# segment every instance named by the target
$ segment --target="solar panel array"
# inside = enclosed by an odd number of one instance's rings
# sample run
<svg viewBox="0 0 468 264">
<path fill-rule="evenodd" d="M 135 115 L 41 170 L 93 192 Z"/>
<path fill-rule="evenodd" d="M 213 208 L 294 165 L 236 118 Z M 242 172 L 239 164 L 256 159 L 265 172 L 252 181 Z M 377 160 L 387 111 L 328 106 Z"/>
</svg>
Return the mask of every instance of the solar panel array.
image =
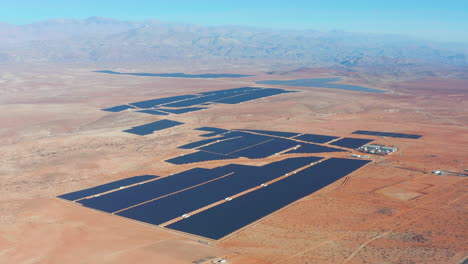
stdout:
<svg viewBox="0 0 468 264">
<path fill-rule="evenodd" d="M 164 108 L 158 108 L 157 110 L 169 113 L 177 114 L 181 114 L 191 112 L 203 110 L 208 108 L 196 107 L 189 107 L 187 108 L 172 109 Z"/>
<path fill-rule="evenodd" d="M 325 143 L 335 139 L 338 139 L 338 137 L 324 135 L 310 134 L 303 134 L 293 138 L 296 140 L 299 140 L 314 143 Z"/>
<path fill-rule="evenodd" d="M 260 134 L 276 136 L 281 137 L 291 138 L 296 136 L 300 135 L 299 133 L 287 132 L 272 131 L 262 130 L 252 130 L 246 129 L 244 130 L 240 130 L 243 131 L 252 132 Z"/>
<path fill-rule="evenodd" d="M 175 96 L 162 98 L 149 100 L 131 103 L 129 104 L 140 108 L 152 108 L 156 106 L 165 104 L 179 101 L 189 99 L 191 98 L 198 97 L 197 95 L 181 95 L 179 96 Z"/>
<path fill-rule="evenodd" d="M 58 196 L 60 198 L 72 201 L 78 200 L 86 197 L 113 190 L 124 186 L 128 186 L 134 184 L 146 181 L 160 177 L 153 175 L 143 175 L 141 176 L 136 176 L 108 183 L 79 191 L 73 192 Z"/>
<path fill-rule="evenodd" d="M 211 170 L 199 168 L 197 168 L 186 171 L 143 184 L 134 186 L 99 196 L 81 200 L 78 202 L 85 206 L 107 212 L 111 213 L 154 199 L 203 183 L 222 176 L 226 173 L 218 170 Z"/>
<path fill-rule="evenodd" d="M 342 147 L 346 148 L 355 149 L 360 147 L 368 143 L 373 141 L 373 139 L 369 139 L 353 138 L 344 138 L 340 139 L 331 143 L 331 145 L 339 146 Z"/>
<path fill-rule="evenodd" d="M 232 200 L 207 209 L 189 217 L 168 225 L 167 228 L 214 239 L 219 239 L 264 217 L 320 189 L 332 183 L 368 163 L 370 161 L 345 159 L 331 158 L 283 179 L 273 183 L 263 188 L 246 194 Z"/>
<path fill-rule="evenodd" d="M 211 132 L 202 135 L 200 136 L 206 137 L 210 137 L 225 133 L 229 132 L 229 130 L 223 129 L 212 127 L 201 127 L 201 128 L 194 129 L 197 130 Z"/>
<path fill-rule="evenodd" d="M 63 195 L 58 197 L 78 202 L 84 206 L 155 225 L 160 225 L 170 221 L 167 227 L 173 229 L 213 239 L 219 239 L 268 215 L 334 182 L 369 162 L 365 160 L 334 158 L 324 160 L 320 157 L 295 157 L 281 160 L 261 166 L 230 164 L 211 169 L 195 168 L 161 178 L 151 175 L 137 176 L 88 189 Z M 182 215 L 190 213 L 208 207 L 185 219 L 181 219 Z M 232 195 L 236 198 L 225 200 Z"/>
<path fill-rule="evenodd" d="M 141 110 L 136 112 L 138 112 L 150 114 L 157 115 L 170 115 L 166 112 L 164 112 L 157 110 L 153 110 L 149 109 L 147 110 Z"/>
<path fill-rule="evenodd" d="M 175 121 L 164 119 L 158 121 L 143 125 L 134 127 L 130 129 L 122 131 L 129 133 L 144 136 L 142 135 L 147 135 L 159 130 L 161 130 L 176 126 L 183 124 L 183 123 Z"/>
<path fill-rule="evenodd" d="M 388 137 L 401 138 L 418 139 L 422 137 L 422 135 L 412 134 L 397 133 L 391 132 L 385 132 L 371 131 L 357 130 L 359 131 L 354 131 L 353 134 L 357 134 L 368 135 L 377 136 Z"/>
<path fill-rule="evenodd" d="M 120 112 L 128 109 L 132 109 L 136 107 L 134 107 L 129 105 L 121 105 L 117 106 L 103 109 L 100 109 L 104 111 L 115 112 Z"/>
<path fill-rule="evenodd" d="M 219 239 L 268 215 L 328 185 L 343 177 L 369 162 L 364 160 L 333 158 L 320 162 L 321 157 L 301 157 L 286 159 L 261 166 L 251 166 L 235 164 L 231 164 L 211 169 L 195 168 L 162 178 L 149 175 L 125 179 L 127 183 L 136 184 L 126 188 L 116 188 L 125 182 L 119 181 L 96 187 L 91 191 L 89 189 L 60 196 L 65 199 L 76 200 L 84 206 L 151 224 L 158 225 L 175 220 L 166 227 L 173 229 L 213 239 Z M 187 218 L 180 220 L 181 216 L 206 207 L 213 204 L 217 204 Z M 224 198 L 240 195 L 227 201 Z M 270 184 L 264 185 L 273 180 L 278 180 Z M 88 197 L 96 193 L 101 194 Z"/>
<path fill-rule="evenodd" d="M 206 92 L 195 94 L 174 96 L 154 99 L 136 102 L 131 103 L 127 105 L 123 105 L 102 109 L 103 111 L 118 112 L 128 109 L 138 108 L 144 111 L 136 111 L 139 112 L 157 115 L 163 115 L 164 112 L 176 114 L 180 114 L 207 109 L 202 107 L 194 107 L 192 106 L 205 105 L 209 105 L 217 103 L 232 104 L 236 104 L 249 101 L 271 96 L 286 93 L 297 92 L 280 89 L 253 87 L 242 87 L 240 88 L 236 88 Z"/>
<path fill-rule="evenodd" d="M 213 239 L 220 239 L 332 183 L 368 163 L 368 160 L 333 158 L 309 157 L 288 158 L 261 166 L 230 164 L 210 169 L 202 168 L 194 168 L 164 177 L 148 175 L 134 177 L 59 196 L 87 207 L 156 225 L 164 225 L 168 228 Z M 332 147 L 332 145 L 348 148 L 355 148 L 371 141 L 367 139 L 351 138 L 339 139 L 333 136 L 262 130 L 230 130 L 211 127 L 201 127 L 196 130 L 209 132 L 201 135 L 204 139 L 178 147 L 196 151 L 173 158 L 166 161 L 175 164 L 183 164 L 213 160 L 236 159 L 240 157 L 256 159 L 282 154 L 303 154 L 348 151 L 341 148 Z M 172 120 L 161 120 L 148 124 L 132 128 L 126 132 L 144 135 L 154 131 L 183 124 Z M 212 92 L 205 96 L 219 96 L 223 94 Z M 146 109 L 150 111 L 160 111 L 153 109 Z"/>
<path fill-rule="evenodd" d="M 311 143 L 306 143 L 302 141 L 309 141 L 326 142 L 338 138 L 332 136 L 309 134 L 300 135 L 299 133 L 258 130 L 243 130 L 233 131 L 210 127 L 203 127 L 196 130 L 212 132 L 201 136 L 206 137 L 212 137 L 180 146 L 181 149 L 195 149 L 199 151 L 192 153 L 166 160 L 166 162 L 174 164 L 184 164 L 214 160 L 231 159 L 242 157 L 253 159 L 265 158 L 286 151 L 285 154 L 306 154 L 330 152 L 339 152 L 348 151 L 343 149 Z"/>
<path fill-rule="evenodd" d="M 214 153 L 203 151 L 199 151 L 197 152 L 196 152 L 184 155 L 167 160 L 165 161 L 167 162 L 178 165 L 185 164 L 217 160 L 235 159 L 239 158 L 237 156 L 233 156 Z"/>
<path fill-rule="evenodd" d="M 263 167 L 255 167 L 237 174 L 235 169 L 227 176 L 189 189 L 185 191 L 181 192 L 152 201 L 148 203 L 119 212 L 118 215 L 145 222 L 152 224 L 158 225 L 190 212 L 237 194 L 284 175 L 278 171 L 265 170 Z M 321 159 L 319 158 L 311 157 L 304 160 L 305 162 L 299 166 L 304 166 Z M 287 160 L 279 163 L 285 163 L 290 162 Z"/>
</svg>

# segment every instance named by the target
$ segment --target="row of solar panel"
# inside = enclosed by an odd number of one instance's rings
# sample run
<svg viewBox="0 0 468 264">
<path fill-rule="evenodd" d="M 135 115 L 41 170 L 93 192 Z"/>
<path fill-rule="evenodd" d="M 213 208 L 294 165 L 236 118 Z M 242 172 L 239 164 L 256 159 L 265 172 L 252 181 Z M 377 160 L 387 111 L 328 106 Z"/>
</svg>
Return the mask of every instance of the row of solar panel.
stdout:
<svg viewBox="0 0 468 264">
<path fill-rule="evenodd" d="M 73 201 L 78 200 L 82 205 L 110 213 L 115 212 L 149 201 L 182 191 L 190 193 L 188 189 L 195 188 L 200 194 L 196 196 L 208 194 L 216 189 L 222 190 L 224 195 L 229 194 L 233 195 L 280 176 L 286 173 L 321 159 L 317 157 L 306 157 L 304 158 L 291 158 L 258 167 L 234 164 L 230 164 L 212 169 L 196 168 L 188 170 L 169 176 L 150 181 L 149 180 L 155 179 L 159 176 L 148 175 L 129 178 L 83 190 L 66 194 L 59 196 L 61 198 Z M 122 187 L 142 182 L 148 181 L 144 183 L 125 188 Z"/>
<path fill-rule="evenodd" d="M 128 105 L 123 105 L 102 109 L 103 111 L 118 112 L 128 109 L 131 109 L 136 107 L 145 109 L 163 106 L 164 107 L 187 107 L 197 105 L 204 105 L 213 103 L 236 104 L 249 101 L 271 96 L 284 93 L 290 93 L 296 91 L 288 91 L 280 89 L 270 88 L 248 87 L 240 87 L 242 88 L 237 88 L 215 91 L 191 95 L 185 95 L 168 97 L 149 100 L 131 103 Z M 167 112 L 178 114 L 201 110 L 200 108 L 168 109 L 158 109 L 158 108 L 151 111 L 138 111 L 145 113 L 159 115 L 163 115 Z"/>
<path fill-rule="evenodd" d="M 207 108 L 197 107 L 187 107 L 189 108 L 170 109 L 159 108 L 153 109 L 148 109 L 137 111 L 138 112 L 150 114 L 155 115 L 169 115 L 169 113 L 178 114 L 182 114 L 184 113 L 198 111 L 206 109 Z"/>
<path fill-rule="evenodd" d="M 259 186 L 264 183 L 275 179 L 297 168 L 287 165 L 290 161 L 286 160 L 268 167 L 254 167 L 248 166 L 239 170 L 239 168 L 232 168 L 232 174 L 178 193 L 161 198 L 117 213 L 118 215 L 148 223 L 156 225 L 162 224 L 168 221 L 222 200 L 226 198 Z M 311 157 L 306 158 L 298 158 L 301 160 L 294 162 L 297 167 L 302 167 L 319 160 L 321 158 Z"/>
<path fill-rule="evenodd" d="M 222 201 L 226 198 L 248 190 L 275 179 L 289 173 L 287 177 L 264 187 L 247 193 L 236 198 L 200 212 L 188 218 L 180 220 L 167 226 L 169 228 L 214 239 L 219 239 L 268 215 L 332 183 L 368 163 L 370 161 L 338 158 L 332 158 L 318 163 L 296 173 L 291 172 L 309 165 L 322 159 L 318 157 L 304 157 L 300 158 L 291 158 L 265 165 L 261 167 L 232 164 L 212 169 L 206 169 L 196 168 L 173 175 L 85 199 L 80 199 L 91 195 L 87 190 L 96 189 L 100 191 L 123 184 L 116 182 L 81 191 L 79 196 L 77 192 L 60 196 L 65 199 L 77 200 L 85 206 L 144 222 L 159 225 L 214 203 Z M 138 180 L 146 180 L 155 178 L 147 177 Z"/>
<path fill-rule="evenodd" d="M 219 135 L 219 133 L 223 133 L 221 137 L 206 139 L 190 143 L 179 147 L 183 149 L 196 149 L 199 151 L 166 160 L 166 161 L 173 164 L 185 164 L 205 161 L 229 159 L 235 159 L 242 157 L 253 159 L 265 158 L 286 150 L 285 154 L 306 153 L 342 152 L 347 150 L 303 142 L 301 141 L 308 141 L 327 142 L 331 140 L 337 139 L 337 137 L 311 134 L 296 134 L 288 132 L 265 131 L 259 130 L 232 131 L 214 128 L 202 128 L 198 130 L 209 131 L 215 131 L 209 135 Z M 347 148 L 357 148 L 372 141 L 371 139 L 349 138 L 345 138 L 332 142 L 331 145 Z M 286 136 L 290 138 L 281 138 L 278 136 Z M 255 134 L 247 132 L 254 132 Z"/>
<path fill-rule="evenodd" d="M 147 135 L 153 133 L 153 132 L 161 130 L 180 125 L 184 124 L 183 123 L 175 121 L 164 119 L 162 120 L 156 121 L 151 123 L 139 126 L 133 127 L 131 129 L 125 130 L 122 132 L 133 133 L 131 134 L 142 135 Z"/>
<path fill-rule="evenodd" d="M 375 136 L 390 137 L 401 138 L 418 139 L 422 137 L 422 135 L 410 134 L 399 133 L 387 132 L 369 131 L 357 130 L 359 131 L 354 131 L 353 134 L 371 135 Z"/>
<path fill-rule="evenodd" d="M 160 177 L 153 175 L 144 175 L 140 176 L 136 176 L 120 180 L 105 184 L 82 190 L 58 196 L 60 198 L 72 201 L 78 200 L 90 196 L 106 192 L 123 187 L 135 184 L 154 179 Z"/>
<path fill-rule="evenodd" d="M 202 211 L 196 214 L 166 226 L 168 228 L 188 233 L 213 239 L 220 239 L 235 231 L 248 225 L 332 183 L 370 162 L 365 160 L 356 160 L 336 158 L 332 158 L 298 172 L 258 190 L 250 192 L 239 197 Z"/>
<path fill-rule="evenodd" d="M 296 140 L 313 143 L 318 143 L 323 144 L 335 140 L 337 141 L 330 144 L 342 147 L 355 149 L 374 140 L 371 139 L 351 138 L 345 138 L 338 140 L 336 140 L 340 137 L 333 136 L 314 134 L 303 134 L 291 132 L 274 131 L 258 130 L 242 129 L 237 131 L 252 132 L 258 134 L 266 135 L 270 136 L 290 138 Z M 214 136 L 223 133 L 231 132 L 228 130 L 221 129 L 222 132 L 215 134 L 206 134 L 202 136 Z M 207 128 L 210 129 L 218 129 L 216 128 Z"/>
</svg>

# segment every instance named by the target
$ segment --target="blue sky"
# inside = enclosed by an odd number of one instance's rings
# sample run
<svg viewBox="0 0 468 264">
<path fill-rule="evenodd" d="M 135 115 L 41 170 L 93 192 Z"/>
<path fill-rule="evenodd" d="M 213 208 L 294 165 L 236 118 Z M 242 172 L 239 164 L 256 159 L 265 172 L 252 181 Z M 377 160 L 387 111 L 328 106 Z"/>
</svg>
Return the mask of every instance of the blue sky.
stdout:
<svg viewBox="0 0 468 264">
<path fill-rule="evenodd" d="M 154 0 L 150 1 L 142 0 L 116 0 L 112 1 L 104 0 L 80 0 L 76 1 L 58 0 L 17 0 L 3 2 L 0 9 L 0 21 L 17 24 L 24 24 L 52 18 L 76 18 L 80 19 L 92 16 L 100 16 L 128 20 L 137 20 L 152 19 L 170 22 L 180 22 L 204 25 L 237 25 L 289 29 L 309 29 L 325 31 L 338 30 L 369 33 L 400 34 L 421 38 L 444 41 L 468 42 L 468 0 L 462 1 L 438 0 L 440 1 L 400 0 L 383 1 L 379 0 L 368 1 L 358 0 L 351 1 L 345 0 L 324 1 L 302 0 L 200 0 L 196 1 L 182 0 Z"/>
</svg>

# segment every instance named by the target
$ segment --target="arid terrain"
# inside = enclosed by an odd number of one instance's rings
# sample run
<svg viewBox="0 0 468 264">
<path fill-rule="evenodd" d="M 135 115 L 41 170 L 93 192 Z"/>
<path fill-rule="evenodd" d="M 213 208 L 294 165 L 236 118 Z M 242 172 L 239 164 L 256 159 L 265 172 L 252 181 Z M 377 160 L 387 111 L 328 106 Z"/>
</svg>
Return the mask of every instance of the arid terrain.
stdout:
<svg viewBox="0 0 468 264">
<path fill-rule="evenodd" d="M 0 259 L 0 263 L 161 263 L 167 264 L 210 263 L 215 258 L 223 258 L 233 264 L 300 263 L 460 263 L 467 257 L 468 225 L 468 177 L 430 174 L 434 169 L 466 174 L 468 166 L 468 79 L 429 77 L 418 79 L 377 78 L 372 75 L 321 69 L 303 69 L 295 71 L 270 72 L 271 67 L 241 66 L 237 67 L 186 65 L 168 65 L 158 64 L 136 67 L 97 68 L 85 65 L 0 65 Z M 366 137 L 350 134 L 356 130 L 387 131 L 423 135 L 422 139 L 377 138 L 375 142 L 395 146 L 400 150 L 389 156 L 372 158 L 373 162 L 313 194 L 219 241 L 211 241 L 96 211 L 58 199 L 58 195 L 137 175 L 150 174 L 164 176 L 197 166 L 209 168 L 224 165 L 227 161 L 211 161 L 197 164 L 173 165 L 163 160 L 190 152 L 176 147 L 199 139 L 201 132 L 193 129 L 202 126 L 236 129 L 261 129 L 341 136 Z M 128 111 L 112 113 L 100 109 L 143 100 L 239 87 L 244 86 L 275 87 L 301 92 L 278 95 L 236 105 L 215 105 L 206 110 L 167 117 L 186 124 L 144 136 L 122 133 L 125 129 L 165 118 Z M 384 94 L 379 94 L 319 88 L 255 85 L 256 80 L 344 77 L 342 83 L 359 85 L 390 91 Z M 130 72 L 234 73 L 255 75 L 243 78 L 197 79 L 147 77 L 103 74 L 92 71 L 105 69 Z M 264 164 L 275 159 L 261 160 L 240 159 L 232 162 L 242 164 Z"/>
</svg>

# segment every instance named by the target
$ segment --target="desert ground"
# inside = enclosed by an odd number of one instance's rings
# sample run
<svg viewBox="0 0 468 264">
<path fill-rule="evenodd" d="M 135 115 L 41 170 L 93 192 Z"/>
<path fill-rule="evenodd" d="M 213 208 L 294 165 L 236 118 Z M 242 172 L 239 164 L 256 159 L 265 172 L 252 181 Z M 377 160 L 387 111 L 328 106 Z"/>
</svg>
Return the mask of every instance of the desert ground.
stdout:
<svg viewBox="0 0 468 264">
<path fill-rule="evenodd" d="M 0 263 L 209 263 L 219 257 L 236 264 L 301 263 L 461 263 L 467 257 L 468 225 L 468 177 L 430 174 L 434 169 L 462 173 L 468 166 L 468 79 L 430 78 L 407 80 L 384 78 L 380 83 L 348 72 L 341 83 L 356 84 L 389 91 L 386 95 L 312 87 L 279 87 L 300 92 L 279 95 L 235 105 L 215 105 L 204 111 L 161 117 L 127 111 L 111 113 L 99 109 L 148 99 L 247 86 L 277 87 L 254 84 L 258 80 L 339 77 L 346 75 L 336 70 L 312 69 L 273 75 L 260 66 L 193 68 L 186 66 L 153 65 L 137 68 L 113 67 L 115 71 L 152 72 L 218 73 L 252 74 L 256 76 L 241 78 L 196 79 L 148 77 L 104 74 L 92 71 L 106 69 L 87 65 L 0 65 Z M 219 241 L 212 241 L 96 211 L 58 199 L 58 195 L 137 175 L 150 174 L 165 176 L 197 166 L 210 168 L 222 165 L 227 161 L 213 161 L 196 164 L 172 165 L 163 160 L 190 152 L 176 147 L 200 139 L 201 132 L 193 128 L 208 126 L 230 129 L 260 129 L 367 138 L 350 134 L 356 130 L 388 131 L 423 135 L 422 139 L 377 138 L 376 143 L 397 146 L 399 151 L 387 157 L 374 157 L 372 163 L 286 208 Z M 179 121 L 186 124 L 145 136 L 130 135 L 122 130 L 164 118 Z M 262 160 L 241 159 L 232 162 L 243 164 L 265 164 L 275 159 L 269 158 Z"/>
</svg>

